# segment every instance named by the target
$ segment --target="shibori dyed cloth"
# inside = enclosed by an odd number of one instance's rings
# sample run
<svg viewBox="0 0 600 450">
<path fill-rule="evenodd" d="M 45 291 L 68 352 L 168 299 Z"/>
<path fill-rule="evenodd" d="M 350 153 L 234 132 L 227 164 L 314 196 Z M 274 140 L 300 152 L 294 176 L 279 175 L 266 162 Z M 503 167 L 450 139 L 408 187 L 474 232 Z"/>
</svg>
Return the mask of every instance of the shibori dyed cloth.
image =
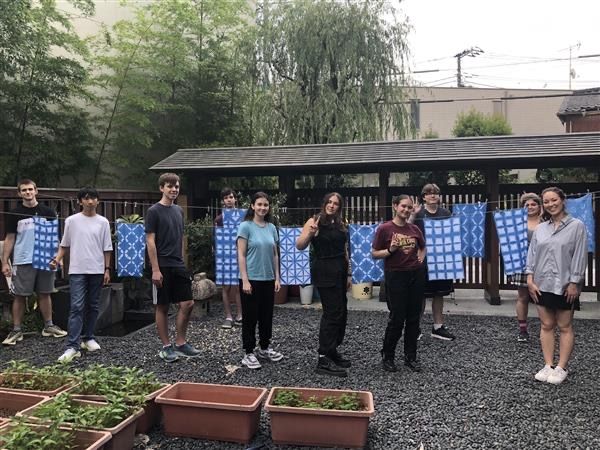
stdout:
<svg viewBox="0 0 600 450">
<path fill-rule="evenodd" d="M 527 233 L 527 212 L 525 208 L 494 212 L 494 218 L 504 265 L 504 271 L 506 275 L 511 275 L 523 273 L 526 265 L 527 252 L 528 248 Z"/>
<path fill-rule="evenodd" d="M 371 256 L 371 252 L 372 244 L 378 224 L 370 225 L 349 225 L 350 246 L 350 250 L 352 273 L 352 283 L 358 283 L 380 281 L 384 278 L 383 259 L 374 260 Z"/>
<path fill-rule="evenodd" d="M 311 284 L 310 263 L 310 257 L 309 248 L 302 250 L 298 250 L 295 245 L 297 237 L 301 234 L 302 228 L 287 228 L 283 227 L 279 229 L 280 247 L 280 257 L 281 285 L 306 285 Z"/>
<path fill-rule="evenodd" d="M 239 270 L 238 266 L 236 240 L 238 226 L 242 221 L 246 211 L 242 209 L 223 209 L 223 227 L 215 227 L 215 242 L 216 284 L 221 285 L 239 285 Z"/>
<path fill-rule="evenodd" d="M 589 193 L 579 198 L 568 198 L 566 205 L 567 212 L 574 217 L 582 221 L 586 227 L 588 243 L 588 252 L 595 253 L 595 222 L 593 214 L 592 201 L 592 194 Z"/>
<path fill-rule="evenodd" d="M 429 280 L 439 280 L 464 279 L 463 252 L 461 230 L 461 218 L 454 216 L 443 219 L 425 219 L 424 224 L 427 255 L 426 253 L 428 276 Z"/>
<path fill-rule="evenodd" d="M 459 217 L 461 222 L 462 254 L 466 257 L 475 257 L 484 258 L 485 226 L 485 221 L 487 206 L 487 202 L 474 204 L 457 204 L 453 205 L 453 215 Z"/>
<path fill-rule="evenodd" d="M 129 223 L 117 222 L 116 225 L 117 247 L 117 276 L 129 276 L 138 278 L 142 278 L 145 259 L 145 255 L 146 243 L 144 225 L 139 223 L 133 224 Z"/>
<path fill-rule="evenodd" d="M 48 221 L 45 217 L 33 216 L 34 230 L 34 245 L 32 263 L 32 267 L 39 270 L 50 271 L 49 262 L 57 254 L 59 245 L 59 224 L 58 219 Z"/>
</svg>

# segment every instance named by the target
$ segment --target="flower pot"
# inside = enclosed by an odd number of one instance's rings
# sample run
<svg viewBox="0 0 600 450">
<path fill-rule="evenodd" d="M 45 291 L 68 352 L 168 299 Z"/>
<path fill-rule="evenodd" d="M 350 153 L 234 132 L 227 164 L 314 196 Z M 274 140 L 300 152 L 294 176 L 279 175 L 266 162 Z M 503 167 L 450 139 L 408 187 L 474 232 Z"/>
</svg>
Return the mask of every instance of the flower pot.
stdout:
<svg viewBox="0 0 600 450">
<path fill-rule="evenodd" d="M 280 290 L 274 294 L 274 303 L 277 304 L 283 304 L 287 302 L 288 300 L 288 286 L 286 285 L 281 285 Z"/>
<path fill-rule="evenodd" d="M 74 440 L 71 445 L 73 450 L 99 450 L 106 449 L 105 444 L 110 441 L 111 437 L 110 433 L 102 431 L 82 430 L 76 430 L 74 433 Z M 2 436 L 10 431 L 15 425 L 15 424 L 9 422 L 5 424 L 0 424 L 0 446 L 2 446 L 3 442 Z M 35 425 L 31 424 L 32 428 L 40 431 L 42 435 L 47 427 L 43 425 Z M 61 427 L 61 429 L 69 430 L 69 428 Z"/>
<path fill-rule="evenodd" d="M 288 285 L 288 298 L 299 298 L 300 296 L 300 286 L 298 285 Z"/>
<path fill-rule="evenodd" d="M 164 432 L 170 436 L 177 436 L 243 443 L 249 443 L 257 431 L 260 420 L 260 407 L 267 390 L 263 388 L 258 388 L 224 385 L 180 382 L 172 385 L 157 396 L 155 401 L 162 407 Z"/>
<path fill-rule="evenodd" d="M 155 398 L 163 391 L 171 385 L 169 384 L 163 384 L 159 389 L 145 396 L 146 402 L 143 409 L 144 413 L 138 419 L 136 423 L 136 434 L 141 433 L 146 434 L 151 428 L 160 423 L 161 417 L 161 406 L 155 403 Z M 102 402 L 106 401 L 106 397 L 102 395 L 91 395 L 77 394 L 73 393 L 72 398 L 77 399 Z M 74 392 L 78 386 L 76 386 L 69 390 L 69 393 Z"/>
<path fill-rule="evenodd" d="M 300 300 L 301 304 L 306 305 L 308 305 L 312 304 L 313 295 L 314 287 L 313 285 L 308 285 L 304 286 L 300 286 Z"/>
<path fill-rule="evenodd" d="M 77 381 L 73 378 L 71 381 L 65 382 L 60 381 L 60 377 L 45 376 L 45 380 L 48 381 L 54 378 L 56 381 L 54 389 L 41 390 L 39 389 L 29 389 L 25 386 L 18 388 L 14 388 L 4 387 L 3 384 L 7 381 L 13 379 L 21 379 L 24 381 L 30 380 L 37 375 L 30 373 L 15 373 L 5 372 L 0 374 L 0 391 L 24 393 L 34 395 L 38 395 L 52 397 L 76 385 Z"/>
<path fill-rule="evenodd" d="M 360 283 L 352 284 L 352 298 L 359 300 L 367 300 L 372 298 L 373 284 L 372 282 L 366 282 L 364 283 Z"/>
<path fill-rule="evenodd" d="M 48 399 L 49 397 L 38 395 L 27 394 L 16 392 L 0 391 L 0 419 L 7 418 L 14 416 L 19 412 L 27 409 Z"/>
<path fill-rule="evenodd" d="M 106 444 L 104 450 L 116 450 L 129 449 L 133 448 L 134 442 L 137 419 L 144 413 L 141 408 L 111 428 L 83 427 L 87 430 L 100 431 L 108 432 L 112 437 Z M 27 420 L 41 424 L 47 423 L 49 419 L 40 418 L 36 416 L 36 410 L 40 405 L 36 405 L 19 413 L 18 416 L 22 416 L 27 418 Z M 101 407 L 107 403 L 78 399 L 74 399 L 73 402 L 83 405 Z M 73 424 L 66 422 L 63 425 L 68 426 Z M 47 400 L 52 402 L 52 399 Z"/>
<path fill-rule="evenodd" d="M 270 414 L 272 440 L 274 444 L 354 448 L 361 448 L 366 446 L 369 420 L 374 413 L 373 398 L 371 393 L 366 391 L 357 391 L 301 388 L 273 387 L 269 394 L 265 408 Z M 365 406 L 365 410 L 359 411 L 349 411 L 298 407 L 278 406 L 272 403 L 278 390 L 282 389 L 297 391 L 305 398 L 315 396 L 319 401 L 328 396 L 334 396 L 346 393 L 358 394 L 360 401 Z"/>
</svg>

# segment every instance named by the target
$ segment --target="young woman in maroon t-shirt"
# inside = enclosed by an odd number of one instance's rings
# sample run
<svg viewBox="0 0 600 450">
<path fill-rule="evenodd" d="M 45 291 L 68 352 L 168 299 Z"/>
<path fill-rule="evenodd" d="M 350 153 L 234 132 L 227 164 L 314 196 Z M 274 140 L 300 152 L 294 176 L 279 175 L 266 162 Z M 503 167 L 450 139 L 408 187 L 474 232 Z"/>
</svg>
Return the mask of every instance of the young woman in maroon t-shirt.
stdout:
<svg viewBox="0 0 600 450">
<path fill-rule="evenodd" d="M 390 312 L 381 352 L 383 360 L 383 369 L 390 372 L 396 372 L 397 368 L 394 361 L 396 346 L 404 330 L 404 364 L 413 371 L 420 371 L 420 365 L 417 360 L 417 340 L 419 329 L 420 312 L 425 282 L 425 271 L 423 263 L 425 255 L 425 241 L 422 233 L 416 225 L 407 222 L 413 209 L 413 203 L 409 195 L 400 195 L 393 198 L 392 202 L 395 213 L 395 217 L 390 221 L 386 222 L 378 227 L 372 246 L 371 255 L 376 259 L 384 259 L 385 279 L 385 286 L 388 297 L 388 308 Z"/>
</svg>

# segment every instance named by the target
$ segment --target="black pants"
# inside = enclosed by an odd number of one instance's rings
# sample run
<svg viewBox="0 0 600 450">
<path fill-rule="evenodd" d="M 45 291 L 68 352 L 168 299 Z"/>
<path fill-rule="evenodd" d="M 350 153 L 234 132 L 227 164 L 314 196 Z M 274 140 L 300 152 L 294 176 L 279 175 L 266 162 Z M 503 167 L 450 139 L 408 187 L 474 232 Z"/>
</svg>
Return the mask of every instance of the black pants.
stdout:
<svg viewBox="0 0 600 450">
<path fill-rule="evenodd" d="M 323 313 L 321 318 L 319 336 L 319 354 L 329 356 L 334 355 L 338 346 L 343 342 L 347 321 L 347 301 L 346 288 L 344 279 L 341 286 L 337 285 L 332 287 L 317 287 L 321 300 Z"/>
<path fill-rule="evenodd" d="M 274 280 L 262 281 L 250 280 L 252 290 L 252 294 L 244 294 L 242 287 L 242 281 L 240 280 L 239 285 L 242 309 L 242 335 L 243 347 L 246 353 L 252 353 L 256 345 L 256 326 L 258 322 L 259 334 L 259 344 L 261 349 L 268 349 L 272 335 L 272 324 L 274 305 Z"/>
<path fill-rule="evenodd" d="M 394 359 L 396 347 L 404 329 L 404 357 L 411 360 L 416 359 L 417 345 L 421 307 L 425 282 L 425 269 L 417 269 L 410 271 L 385 271 L 385 283 L 388 296 L 388 308 L 390 312 L 385 333 L 382 352 L 385 359 Z"/>
</svg>

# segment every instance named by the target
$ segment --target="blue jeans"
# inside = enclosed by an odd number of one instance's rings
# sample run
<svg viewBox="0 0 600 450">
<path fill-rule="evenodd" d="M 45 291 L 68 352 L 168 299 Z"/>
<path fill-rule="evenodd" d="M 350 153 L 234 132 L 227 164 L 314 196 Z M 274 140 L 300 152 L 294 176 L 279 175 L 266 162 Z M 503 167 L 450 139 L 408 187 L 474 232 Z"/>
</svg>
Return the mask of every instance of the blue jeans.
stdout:
<svg viewBox="0 0 600 450">
<path fill-rule="evenodd" d="M 86 341 L 94 338 L 94 331 L 99 312 L 99 299 L 104 277 L 104 274 L 73 274 L 69 276 L 70 292 L 70 310 L 68 326 L 68 335 L 67 348 L 71 348 L 78 350 L 81 336 Z"/>
</svg>

